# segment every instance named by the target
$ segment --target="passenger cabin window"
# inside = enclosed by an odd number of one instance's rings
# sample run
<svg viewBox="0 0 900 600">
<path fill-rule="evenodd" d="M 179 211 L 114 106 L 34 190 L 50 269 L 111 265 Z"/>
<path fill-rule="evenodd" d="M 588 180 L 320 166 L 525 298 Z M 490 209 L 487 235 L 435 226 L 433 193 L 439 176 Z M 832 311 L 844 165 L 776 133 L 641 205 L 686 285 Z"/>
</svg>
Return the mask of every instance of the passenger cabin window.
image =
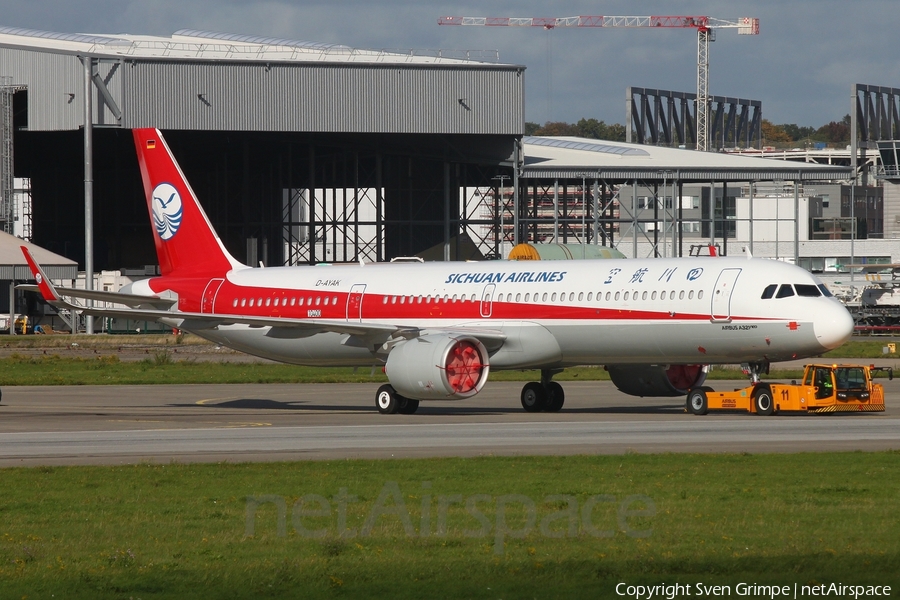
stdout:
<svg viewBox="0 0 900 600">
<path fill-rule="evenodd" d="M 777 295 L 776 293 L 776 298 L 782 298 L 794 296 L 794 290 L 790 284 L 782 284 L 778 290 Z"/>
<path fill-rule="evenodd" d="M 774 295 L 777 288 L 777 284 L 769 284 L 764 290 L 761 296 L 761 299 L 771 299 Z"/>
<path fill-rule="evenodd" d="M 794 287 L 798 296 L 805 297 L 817 297 L 821 296 L 821 292 L 817 286 L 812 284 L 795 284 Z"/>
</svg>

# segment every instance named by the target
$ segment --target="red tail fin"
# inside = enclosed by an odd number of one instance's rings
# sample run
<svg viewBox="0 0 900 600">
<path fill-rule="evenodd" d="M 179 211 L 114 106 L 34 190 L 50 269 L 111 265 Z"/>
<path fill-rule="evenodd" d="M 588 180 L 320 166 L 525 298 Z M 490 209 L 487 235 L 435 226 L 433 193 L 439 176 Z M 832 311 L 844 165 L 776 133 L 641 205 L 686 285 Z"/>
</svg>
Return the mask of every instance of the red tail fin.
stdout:
<svg viewBox="0 0 900 600">
<path fill-rule="evenodd" d="M 154 240 L 162 275 L 176 274 L 180 276 L 205 275 L 221 275 L 233 268 L 241 266 L 225 249 L 220 239 L 214 230 L 160 132 L 156 128 L 134 129 L 133 134 L 153 231 Z"/>
</svg>

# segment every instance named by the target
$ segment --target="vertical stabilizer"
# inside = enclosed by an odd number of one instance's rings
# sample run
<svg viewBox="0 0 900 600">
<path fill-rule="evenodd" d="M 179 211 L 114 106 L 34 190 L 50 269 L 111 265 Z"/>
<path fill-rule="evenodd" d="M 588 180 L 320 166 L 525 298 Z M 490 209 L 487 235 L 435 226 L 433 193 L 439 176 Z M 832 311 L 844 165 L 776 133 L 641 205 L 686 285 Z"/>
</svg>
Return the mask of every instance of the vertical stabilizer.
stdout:
<svg viewBox="0 0 900 600">
<path fill-rule="evenodd" d="M 159 130 L 151 128 L 133 129 L 134 140 L 152 227 L 154 240 L 162 275 L 195 276 L 220 276 L 232 269 L 242 266 L 226 250 L 212 226 Z"/>
</svg>

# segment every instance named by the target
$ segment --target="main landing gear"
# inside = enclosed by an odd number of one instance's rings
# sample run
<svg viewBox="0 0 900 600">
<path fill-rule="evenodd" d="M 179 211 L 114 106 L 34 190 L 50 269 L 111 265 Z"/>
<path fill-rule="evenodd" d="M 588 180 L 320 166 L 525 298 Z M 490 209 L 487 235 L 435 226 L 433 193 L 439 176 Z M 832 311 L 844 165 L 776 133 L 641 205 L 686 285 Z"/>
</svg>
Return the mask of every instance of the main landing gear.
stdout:
<svg viewBox="0 0 900 600">
<path fill-rule="evenodd" d="M 565 398 L 564 390 L 560 384 L 551 380 L 552 376 L 563 371 L 559 369 L 551 370 L 547 369 L 541 371 L 541 382 L 528 382 L 523 388 L 521 394 L 521 402 L 524 409 L 528 412 L 559 412 L 563 406 Z"/>
<path fill-rule="evenodd" d="M 416 412 L 419 406 L 419 401 L 404 397 L 397 393 L 390 384 L 380 386 L 376 394 L 376 407 L 381 414 L 412 414 Z"/>
</svg>

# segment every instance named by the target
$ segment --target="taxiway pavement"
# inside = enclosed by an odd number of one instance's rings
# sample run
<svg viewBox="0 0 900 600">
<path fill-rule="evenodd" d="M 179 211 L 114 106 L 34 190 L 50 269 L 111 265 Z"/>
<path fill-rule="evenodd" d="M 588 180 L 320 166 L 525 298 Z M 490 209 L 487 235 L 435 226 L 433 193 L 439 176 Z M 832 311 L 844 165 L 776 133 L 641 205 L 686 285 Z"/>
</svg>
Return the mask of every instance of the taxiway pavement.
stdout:
<svg viewBox="0 0 900 600">
<path fill-rule="evenodd" d="M 521 383 L 490 382 L 478 396 L 468 401 L 423 402 L 415 415 L 379 415 L 373 406 L 377 384 L 295 384 L 5 387 L 0 405 L 0 466 L 48 464 L 120 464 L 146 461 L 183 462 L 540 454 L 609 454 L 631 452 L 780 452 L 900 449 L 900 399 L 900 379 L 884 382 L 888 401 L 885 413 L 757 416 L 738 413 L 717 413 L 699 417 L 684 413 L 682 398 L 635 398 L 622 394 L 608 381 L 563 382 L 567 401 L 561 413 L 524 413 L 518 401 Z M 741 387 L 744 382 L 713 381 L 714 389 Z"/>
</svg>

